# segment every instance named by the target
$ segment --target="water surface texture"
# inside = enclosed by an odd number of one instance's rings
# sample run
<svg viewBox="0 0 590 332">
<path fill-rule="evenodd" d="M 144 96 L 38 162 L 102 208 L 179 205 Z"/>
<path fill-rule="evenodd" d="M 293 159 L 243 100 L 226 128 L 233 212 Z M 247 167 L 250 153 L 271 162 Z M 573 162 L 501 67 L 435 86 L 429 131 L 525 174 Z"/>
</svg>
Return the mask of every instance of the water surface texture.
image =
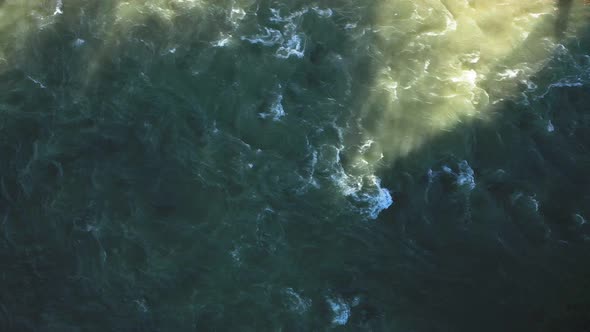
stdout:
<svg viewBox="0 0 590 332">
<path fill-rule="evenodd" d="M 590 331 L 590 6 L 576 0 L 336 0 L 330 1 L 218 0 L 0 0 L 0 331 L 425 331 Z"/>
</svg>

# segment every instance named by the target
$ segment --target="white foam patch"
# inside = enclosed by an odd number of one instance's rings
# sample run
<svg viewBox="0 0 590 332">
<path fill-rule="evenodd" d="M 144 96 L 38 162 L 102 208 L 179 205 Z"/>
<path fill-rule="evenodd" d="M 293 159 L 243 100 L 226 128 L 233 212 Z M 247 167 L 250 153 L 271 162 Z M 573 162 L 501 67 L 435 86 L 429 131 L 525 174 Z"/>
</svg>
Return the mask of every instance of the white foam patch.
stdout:
<svg viewBox="0 0 590 332">
<path fill-rule="evenodd" d="M 527 87 L 527 91 L 533 91 L 537 89 L 538 87 L 538 85 L 533 82 L 529 80 L 524 80 L 520 82 L 524 83 Z"/>
<path fill-rule="evenodd" d="M 359 151 L 362 155 L 363 154 L 373 145 L 374 141 L 370 139 L 369 139 L 359 147 Z"/>
<path fill-rule="evenodd" d="M 571 64 L 575 67 L 575 72 L 552 83 L 547 86 L 544 92 L 540 95 L 533 98 L 536 100 L 544 98 L 552 89 L 557 88 L 577 88 L 581 87 L 586 86 L 590 80 L 590 56 L 585 56 L 587 63 L 579 64 L 576 60 L 572 58 L 568 51 L 563 45 L 559 45 L 558 50 L 557 48 L 558 53 L 564 53 L 560 55 L 565 59 L 562 61 L 566 61 Z"/>
<path fill-rule="evenodd" d="M 553 88 L 561 88 L 580 87 L 584 86 L 584 82 L 583 84 L 581 77 L 575 77 L 573 78 L 564 78 L 564 79 L 554 83 L 550 84 L 544 92 L 544 93 L 534 99 L 541 99 L 545 97 Z"/>
<path fill-rule="evenodd" d="M 283 98 L 282 94 L 278 94 L 275 100 L 272 104 L 269 111 L 263 113 L 259 113 L 259 116 L 263 119 L 270 118 L 275 121 L 279 121 L 280 119 L 286 115 L 286 113 L 283 107 L 282 102 Z"/>
<path fill-rule="evenodd" d="M 472 168 L 471 168 L 465 159 L 458 164 L 459 170 L 456 181 L 457 185 L 460 186 L 469 188 L 469 190 L 473 190 L 476 185 L 475 181 L 474 172 Z"/>
<path fill-rule="evenodd" d="M 318 16 L 323 17 L 325 18 L 330 17 L 334 14 L 333 13 L 332 9 L 328 8 L 329 9 L 321 9 L 317 7 L 312 7 L 312 9 Z"/>
<path fill-rule="evenodd" d="M 218 40 L 211 43 L 212 46 L 215 47 L 223 47 L 228 46 L 231 40 L 231 35 L 227 37 L 223 37 Z"/>
<path fill-rule="evenodd" d="M 77 38 L 72 44 L 74 47 L 79 47 L 83 46 L 86 42 L 84 39 Z"/>
<path fill-rule="evenodd" d="M 327 297 L 326 300 L 329 305 L 332 312 L 332 324 L 337 325 L 344 325 L 347 323 L 351 313 L 351 309 L 349 304 L 340 297 Z"/>
<path fill-rule="evenodd" d="M 201 0 L 174 0 L 173 2 L 177 3 L 175 4 L 180 4 L 184 6 L 185 8 L 190 9 L 202 5 Z"/>
<path fill-rule="evenodd" d="M 522 74 L 522 70 L 518 69 L 507 69 L 502 72 L 498 73 L 498 76 L 500 77 L 500 81 L 501 80 L 516 78 L 521 72 Z"/>
<path fill-rule="evenodd" d="M 40 88 L 44 89 L 47 87 L 40 81 L 35 79 L 30 76 L 27 76 L 27 78 L 39 86 Z"/>
<path fill-rule="evenodd" d="M 381 186 L 381 180 L 373 174 L 372 167 L 366 162 L 361 165 L 364 168 L 359 175 L 348 174 L 341 165 L 339 155 L 343 147 L 338 148 L 331 146 L 323 150 L 331 149 L 333 152 L 324 153 L 323 158 L 332 158 L 333 160 L 329 161 L 331 174 L 330 178 L 339 189 L 343 196 L 351 198 L 355 205 L 359 210 L 360 214 L 369 219 L 376 219 L 382 211 L 390 207 L 394 202 L 389 190 Z"/>
<path fill-rule="evenodd" d="M 580 226 L 581 226 L 587 223 L 586 219 L 580 214 L 575 214 L 574 216 L 574 220 L 577 225 Z"/>
<path fill-rule="evenodd" d="M 451 12 L 449 11 L 445 8 L 445 25 L 446 25 L 444 30 L 439 32 L 427 32 L 422 34 L 422 35 L 429 36 L 442 36 L 457 30 L 457 22 Z M 418 16 L 419 17 L 418 19 L 422 20 L 422 18 Z"/>
<path fill-rule="evenodd" d="M 244 19 L 246 15 L 246 12 L 241 8 L 236 8 L 232 7 L 230 15 L 230 21 L 231 21 L 233 25 L 238 25 L 240 21 Z"/>
<path fill-rule="evenodd" d="M 477 78 L 478 76 L 476 71 L 474 70 L 463 70 L 460 75 L 455 77 L 451 78 L 451 81 L 455 83 L 463 83 L 468 85 L 471 87 L 475 87 L 476 85 Z"/>
<path fill-rule="evenodd" d="M 538 212 L 539 208 L 539 201 L 533 196 L 529 196 L 529 200 L 535 212 Z"/>
<path fill-rule="evenodd" d="M 478 63 L 481 57 L 480 52 L 471 52 L 473 53 L 468 53 L 463 55 L 461 58 L 461 60 L 472 64 Z"/>
<path fill-rule="evenodd" d="M 285 288 L 282 292 L 284 298 L 284 302 L 287 307 L 292 311 L 298 314 L 303 314 L 308 311 L 312 304 L 312 300 L 304 297 L 296 292 L 294 289 L 289 287 L 290 288 Z"/>
<path fill-rule="evenodd" d="M 312 159 L 311 159 L 309 167 L 310 167 L 310 178 L 314 179 L 313 178 L 313 176 L 315 172 L 315 168 L 317 164 L 318 160 L 318 156 L 317 151 L 313 151 L 312 154 Z M 312 181 L 315 183 L 315 180 Z M 316 184 L 317 186 L 317 183 Z"/>
<path fill-rule="evenodd" d="M 373 175 L 368 176 L 370 184 L 368 190 L 364 191 L 360 191 L 353 194 L 354 198 L 359 201 L 364 203 L 368 206 L 364 210 L 364 214 L 370 219 L 376 219 L 382 211 L 390 207 L 393 203 L 393 199 L 388 189 L 381 187 L 381 180 L 377 177 Z"/>
<path fill-rule="evenodd" d="M 304 34 L 294 34 L 276 51 L 276 56 L 280 58 L 286 59 L 292 56 L 299 58 L 304 58 Z"/>
<path fill-rule="evenodd" d="M 552 122 L 549 119 L 547 126 L 546 125 L 546 130 L 549 132 L 554 132 L 555 130 L 555 128 Z"/>
<path fill-rule="evenodd" d="M 306 35 L 298 30 L 303 15 L 312 12 L 320 17 L 325 18 L 331 17 L 333 13 L 331 9 L 321 9 L 316 6 L 311 8 L 304 8 L 283 17 L 278 9 L 270 8 L 271 16 L 269 20 L 274 23 L 279 23 L 283 26 L 278 29 L 263 27 L 261 33 L 251 36 L 243 36 L 239 39 L 255 44 L 258 44 L 269 47 L 277 47 L 275 54 L 276 58 L 287 59 L 291 57 L 299 58 L 303 58 L 305 54 Z"/>
<path fill-rule="evenodd" d="M 230 254 L 234 262 L 237 266 L 240 266 L 242 264 L 241 257 L 240 249 L 237 247 L 234 248 L 234 249 L 230 251 Z"/>
<path fill-rule="evenodd" d="M 522 192 L 518 191 L 520 192 L 516 192 L 511 195 L 511 202 L 514 206 L 519 201 L 523 200 L 523 203 L 530 207 L 534 212 L 538 212 L 539 208 L 540 205 L 538 200 L 536 199 L 535 195 L 524 195 Z"/>
<path fill-rule="evenodd" d="M 353 196 L 357 194 L 362 188 L 362 183 L 357 179 L 348 175 L 344 170 L 340 168 L 337 172 L 331 175 L 331 178 L 340 189 L 342 194 L 345 196 Z"/>
<path fill-rule="evenodd" d="M 318 154 L 317 150 L 314 150 L 308 140 L 307 145 L 307 149 L 309 152 L 308 156 L 310 159 L 307 169 L 307 176 L 300 176 L 304 183 L 297 191 L 298 194 L 302 194 L 306 192 L 309 187 L 320 188 L 320 184 L 316 181 L 315 176 L 316 167 L 318 163 Z"/>
<path fill-rule="evenodd" d="M 466 160 L 460 161 L 457 166 L 459 171 L 456 174 L 449 166 L 445 165 L 441 166 L 441 171 L 434 171 L 430 168 L 427 173 L 428 179 L 428 186 L 425 192 L 428 192 L 430 186 L 434 181 L 441 173 L 445 173 L 455 177 L 455 184 L 459 187 L 468 188 L 470 192 L 471 190 L 475 189 L 476 185 L 475 177 L 474 172 Z"/>
<path fill-rule="evenodd" d="M 55 9 L 53 15 L 59 15 L 63 14 L 63 4 L 62 0 L 57 0 Z"/>
<path fill-rule="evenodd" d="M 511 195 L 511 203 L 514 205 L 516 202 L 517 201 L 523 196 L 523 193 L 521 192 L 516 192 Z"/>
<path fill-rule="evenodd" d="M 282 33 L 278 30 L 264 27 L 264 32 L 250 37 L 243 36 L 239 39 L 249 42 L 253 44 L 260 44 L 264 46 L 272 46 L 280 44 L 283 42 L 283 38 Z"/>
<path fill-rule="evenodd" d="M 141 298 L 141 299 L 134 300 L 134 301 L 137 305 L 139 311 L 143 313 L 145 313 L 149 312 L 149 307 L 145 299 Z"/>
</svg>

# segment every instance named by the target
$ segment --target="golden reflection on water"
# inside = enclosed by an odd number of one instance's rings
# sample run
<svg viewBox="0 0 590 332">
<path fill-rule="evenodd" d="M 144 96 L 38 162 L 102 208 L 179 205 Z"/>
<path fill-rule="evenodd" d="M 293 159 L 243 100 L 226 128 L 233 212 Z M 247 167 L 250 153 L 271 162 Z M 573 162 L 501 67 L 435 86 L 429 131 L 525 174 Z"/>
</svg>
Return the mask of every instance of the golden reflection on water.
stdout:
<svg viewBox="0 0 590 332">
<path fill-rule="evenodd" d="M 477 0 L 389 0 L 377 2 L 373 17 L 368 25 L 355 27 L 350 33 L 360 35 L 373 34 L 378 38 L 369 48 L 373 61 L 373 82 L 361 108 L 363 140 L 353 143 L 369 147 L 357 155 L 357 160 L 370 167 L 383 158 L 389 163 L 407 155 L 441 134 L 466 121 L 487 119 L 486 109 L 492 104 L 513 94 L 519 85 L 526 85 L 529 77 L 545 65 L 558 43 L 555 38 L 555 24 L 558 13 L 555 0 L 507 0 L 499 1 Z M 165 52 L 175 52 L 177 45 L 165 43 L 170 40 L 181 43 L 199 37 L 200 32 L 222 36 L 227 35 L 243 14 L 257 4 L 254 0 L 229 1 L 191 0 L 105 1 L 94 3 L 82 0 L 56 1 L 5 1 L 0 8 L 0 73 L 13 61 L 19 61 L 18 54 L 28 47 L 27 38 L 41 30 L 48 29 L 61 18 L 68 23 L 84 20 L 91 35 L 86 37 L 100 42 L 80 50 L 85 63 L 80 73 L 87 85 L 95 80 L 105 61 L 116 58 L 131 43 L 145 43 L 148 51 L 142 58 L 162 56 Z M 575 1 L 568 27 L 572 32 L 583 23 L 582 2 Z M 156 26 L 158 46 L 151 40 L 144 40 L 138 32 L 149 23 L 152 32 Z M 216 17 L 213 2 L 219 8 L 225 8 L 227 13 Z M 183 17 L 191 17 L 191 25 L 181 24 Z M 234 22 L 217 22 L 221 17 Z M 81 39 L 73 42 L 86 42 Z"/>
<path fill-rule="evenodd" d="M 372 164 L 384 157 L 390 163 L 409 154 L 440 135 L 467 121 L 488 119 L 487 109 L 493 104 L 516 93 L 518 85 L 526 85 L 529 78 L 546 64 L 559 42 L 555 38 L 555 23 L 558 12 L 555 1 L 544 0 L 530 1 L 510 0 L 498 1 L 476 0 L 452 0 L 440 1 L 423 0 L 419 1 L 383 1 L 376 9 L 376 25 L 365 28 L 375 30 L 379 41 L 373 48 L 376 76 L 369 97 L 362 105 L 363 123 L 366 139 L 374 142 L 371 155 L 357 156 Z M 579 15 L 581 3 L 576 3 L 570 16 L 569 31 L 573 31 L 583 23 L 583 15 Z"/>
</svg>

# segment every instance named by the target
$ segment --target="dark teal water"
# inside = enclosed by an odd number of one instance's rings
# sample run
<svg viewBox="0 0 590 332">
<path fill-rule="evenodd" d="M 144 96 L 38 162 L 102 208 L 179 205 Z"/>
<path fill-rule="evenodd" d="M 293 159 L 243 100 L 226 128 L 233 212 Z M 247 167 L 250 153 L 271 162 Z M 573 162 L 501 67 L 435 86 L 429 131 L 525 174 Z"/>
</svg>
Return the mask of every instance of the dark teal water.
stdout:
<svg viewBox="0 0 590 332">
<path fill-rule="evenodd" d="M 590 10 L 580 1 L 339 0 L 281 2 L 265 0 L 35 1 L 0 0 L 0 331 L 590 331 L 590 89 Z"/>
</svg>

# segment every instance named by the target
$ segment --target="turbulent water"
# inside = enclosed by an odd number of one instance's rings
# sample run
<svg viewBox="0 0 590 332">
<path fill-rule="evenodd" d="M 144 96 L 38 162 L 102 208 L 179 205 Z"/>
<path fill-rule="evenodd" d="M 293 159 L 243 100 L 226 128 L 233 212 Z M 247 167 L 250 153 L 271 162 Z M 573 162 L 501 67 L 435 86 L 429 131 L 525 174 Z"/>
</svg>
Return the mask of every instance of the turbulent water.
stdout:
<svg viewBox="0 0 590 332">
<path fill-rule="evenodd" d="M 225 0 L 0 0 L 0 331 L 590 331 L 590 99 L 590 6 L 576 0 L 345 0 L 323 1 Z"/>
</svg>

